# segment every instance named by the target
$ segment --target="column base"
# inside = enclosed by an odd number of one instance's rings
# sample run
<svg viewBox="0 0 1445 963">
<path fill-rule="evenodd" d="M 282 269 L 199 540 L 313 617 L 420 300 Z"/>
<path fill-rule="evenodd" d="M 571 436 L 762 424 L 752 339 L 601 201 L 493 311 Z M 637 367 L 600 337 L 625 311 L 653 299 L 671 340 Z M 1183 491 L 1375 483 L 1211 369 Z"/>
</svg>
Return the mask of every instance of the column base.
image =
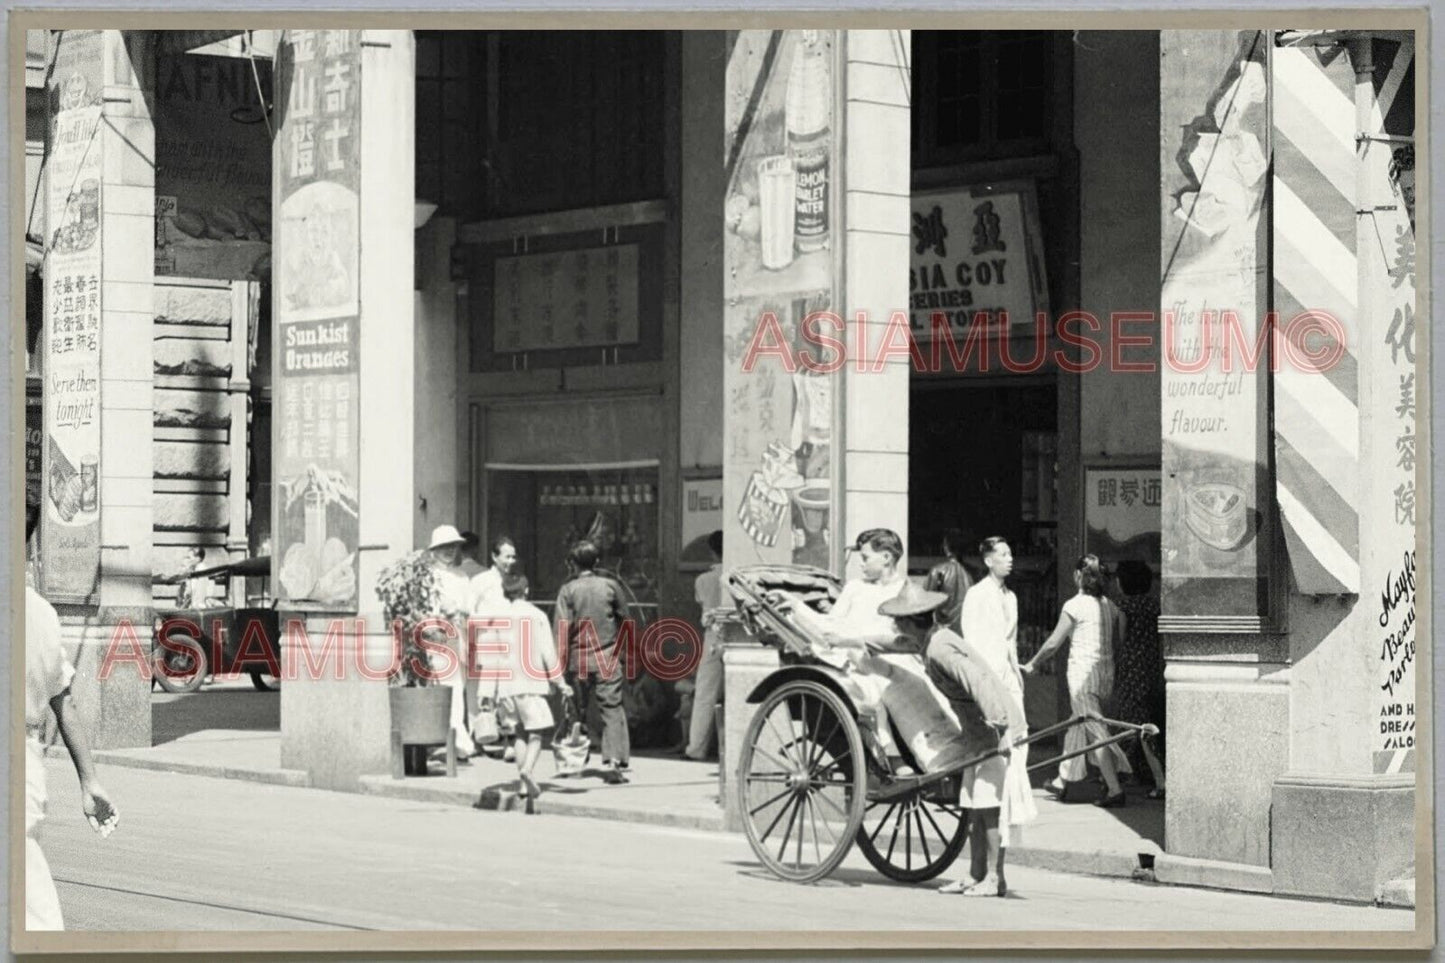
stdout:
<svg viewBox="0 0 1445 963">
<path fill-rule="evenodd" d="M 743 746 L 745 733 L 757 707 L 746 700 L 753 689 L 780 666 L 777 649 L 757 643 L 739 624 L 727 623 L 723 625 L 724 707 L 721 730 L 719 734 L 721 750 L 720 759 L 725 784 L 722 799 L 725 829 L 738 833 L 742 828 L 742 821 L 736 802 L 736 774 Z"/>
<path fill-rule="evenodd" d="M 1372 902 L 1390 882 L 1413 875 L 1415 843 L 1415 783 L 1414 774 L 1345 776 L 1288 772 L 1274 782 L 1272 794 L 1273 824 L 1272 832 L 1274 885 L 1276 894 Z"/>
<path fill-rule="evenodd" d="M 104 608 L 93 615 L 62 615 L 62 644 L 76 671 L 71 686 L 72 696 L 92 749 L 149 748 L 152 744 L 151 676 L 148 665 L 137 664 L 142 658 L 148 662 L 152 648 L 153 611 L 146 608 Z"/>
</svg>

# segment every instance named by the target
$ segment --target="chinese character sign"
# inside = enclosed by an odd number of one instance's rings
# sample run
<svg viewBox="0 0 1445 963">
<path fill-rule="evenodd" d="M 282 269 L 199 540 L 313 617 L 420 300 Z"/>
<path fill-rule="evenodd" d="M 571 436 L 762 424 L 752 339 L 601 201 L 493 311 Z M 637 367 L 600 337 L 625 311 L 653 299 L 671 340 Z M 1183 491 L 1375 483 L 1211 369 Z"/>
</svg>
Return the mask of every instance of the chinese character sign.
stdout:
<svg viewBox="0 0 1445 963">
<path fill-rule="evenodd" d="M 999 324 L 999 315 L 1006 313 L 1010 325 L 1033 326 L 1037 312 L 1049 310 L 1036 196 L 1032 184 L 1019 183 L 913 195 L 911 223 L 910 322 L 917 336 L 931 333 L 934 314 L 946 317 L 956 337 L 962 334 L 979 311 L 988 315 L 988 324 Z"/>
<path fill-rule="evenodd" d="M 500 353 L 630 344 L 638 341 L 638 244 L 623 245 L 497 258 L 494 271 L 494 351 Z"/>
<path fill-rule="evenodd" d="M 288 30 L 278 53 L 277 92 L 280 119 L 274 176 L 279 217 L 274 264 L 276 380 L 273 448 L 277 483 L 274 562 L 280 597 L 295 608 L 354 610 L 357 600 L 359 343 L 360 30 Z"/>
<path fill-rule="evenodd" d="M 60 34 L 56 65 L 50 80 L 52 112 L 47 181 L 44 284 L 44 442 L 42 450 L 42 588 L 49 598 L 77 602 L 90 600 L 96 589 L 100 558 L 100 386 L 102 246 L 101 242 L 102 114 L 99 69 L 104 50 L 100 31 Z"/>
<path fill-rule="evenodd" d="M 1126 559 L 1144 560 L 1157 569 L 1160 559 L 1160 542 L 1162 485 L 1160 471 L 1156 468 L 1089 467 L 1086 471 L 1085 502 L 1086 534 L 1086 550 L 1111 563 Z"/>
</svg>

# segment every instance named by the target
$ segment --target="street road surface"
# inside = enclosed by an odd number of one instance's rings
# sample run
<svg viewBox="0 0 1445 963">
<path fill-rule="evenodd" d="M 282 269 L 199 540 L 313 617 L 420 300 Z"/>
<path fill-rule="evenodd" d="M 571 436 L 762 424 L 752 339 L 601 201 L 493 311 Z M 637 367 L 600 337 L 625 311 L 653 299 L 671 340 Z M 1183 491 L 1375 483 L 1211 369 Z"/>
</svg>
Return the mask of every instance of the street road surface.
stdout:
<svg viewBox="0 0 1445 963">
<path fill-rule="evenodd" d="M 883 879 L 855 854 L 827 881 L 810 887 L 776 881 L 760 870 L 742 836 L 568 817 L 473 810 L 362 796 L 103 766 L 98 775 L 121 809 L 120 828 L 107 840 L 94 835 L 81 817 L 75 777 L 66 759 L 47 760 L 51 801 L 41 840 L 56 878 L 68 929 L 149 930 L 733 929 L 922 930 L 996 929 L 1270 930 L 1410 929 L 1413 913 L 1073 876 L 1020 868 L 1009 870 L 1012 898 L 975 900 L 939 895 L 932 886 L 906 886 Z"/>
</svg>

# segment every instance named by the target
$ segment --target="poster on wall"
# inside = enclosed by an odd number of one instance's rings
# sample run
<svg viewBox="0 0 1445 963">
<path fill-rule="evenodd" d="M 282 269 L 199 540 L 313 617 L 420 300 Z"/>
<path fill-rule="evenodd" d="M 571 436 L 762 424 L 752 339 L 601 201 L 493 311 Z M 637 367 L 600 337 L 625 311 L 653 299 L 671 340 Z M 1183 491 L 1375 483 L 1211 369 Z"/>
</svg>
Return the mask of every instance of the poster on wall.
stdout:
<svg viewBox="0 0 1445 963">
<path fill-rule="evenodd" d="M 26 501 L 27 505 L 40 506 L 42 501 L 42 493 L 44 437 L 44 419 L 41 396 L 27 393 L 25 409 L 25 461 Z"/>
<path fill-rule="evenodd" d="M 801 333 L 810 316 L 837 308 L 837 137 L 834 127 L 834 32 L 806 30 L 738 31 L 727 64 L 725 148 L 725 351 L 725 549 L 729 565 L 769 560 L 830 567 L 838 474 L 831 450 L 837 375 L 798 368 L 790 373 L 774 355 L 745 371 L 743 361 L 755 336 L 797 349 L 806 346 Z"/>
<path fill-rule="evenodd" d="M 42 453 L 42 589 L 49 599 L 73 602 L 90 601 L 96 589 L 100 564 L 101 408 L 100 390 L 102 245 L 101 234 L 102 147 L 101 142 L 102 89 L 99 77 L 105 42 L 101 31 L 67 31 L 58 35 L 55 67 L 47 84 L 51 106 L 51 149 L 47 175 L 44 292 L 44 405 Z"/>
<path fill-rule="evenodd" d="M 1165 200 L 1162 301 L 1170 361 L 1162 367 L 1162 465 L 1165 481 L 1162 503 L 1164 608 L 1173 615 L 1261 616 L 1259 580 L 1264 577 L 1270 554 L 1259 550 L 1267 493 L 1259 489 L 1267 474 L 1259 414 L 1261 375 L 1236 361 L 1231 367 L 1222 350 L 1225 316 L 1245 343 L 1253 344 L 1262 320 L 1258 282 L 1264 252 L 1258 240 L 1268 171 L 1261 139 L 1267 132 L 1266 85 L 1263 69 L 1263 34 L 1252 34 L 1223 72 L 1218 92 L 1207 104 L 1183 103 L 1170 105 L 1182 115 L 1206 114 L 1209 122 L 1185 128 L 1182 141 L 1161 148 L 1185 158 L 1185 168 L 1165 181 L 1174 190 Z"/>
<path fill-rule="evenodd" d="M 943 314 L 957 339 L 963 337 L 976 314 L 983 313 L 990 325 L 1002 325 L 1005 315 L 1010 329 L 1032 331 L 1037 313 L 1050 311 L 1036 192 L 1033 182 L 1013 182 L 913 194 L 911 220 L 910 324 L 917 339 L 931 337 L 933 316 Z"/>
<path fill-rule="evenodd" d="M 684 478 L 682 483 L 681 548 L 679 555 L 679 568 L 684 571 L 705 569 L 715 561 L 708 544 L 710 534 L 723 528 L 724 503 L 722 478 L 720 471 L 716 476 Z"/>
<path fill-rule="evenodd" d="M 1085 469 L 1084 499 L 1085 515 L 1085 551 L 1096 555 L 1104 562 L 1112 565 L 1125 560 L 1144 561 L 1157 573 L 1160 562 L 1160 535 L 1162 484 L 1160 471 L 1156 468 L 1090 466 Z"/>
<path fill-rule="evenodd" d="M 273 432 L 274 478 L 273 575 L 280 599 L 298 609 L 354 610 L 357 604 L 359 365 L 359 214 L 360 30 L 289 30 L 277 52 L 290 76 L 278 138 L 276 181 L 283 244 L 278 244 L 273 292 L 275 306 Z"/>
<path fill-rule="evenodd" d="M 272 145 L 264 104 L 272 101 L 272 73 L 270 60 L 180 53 L 156 57 L 156 233 L 155 272 L 160 275 L 238 280 L 263 280 L 271 271 L 271 189 Z"/>
</svg>

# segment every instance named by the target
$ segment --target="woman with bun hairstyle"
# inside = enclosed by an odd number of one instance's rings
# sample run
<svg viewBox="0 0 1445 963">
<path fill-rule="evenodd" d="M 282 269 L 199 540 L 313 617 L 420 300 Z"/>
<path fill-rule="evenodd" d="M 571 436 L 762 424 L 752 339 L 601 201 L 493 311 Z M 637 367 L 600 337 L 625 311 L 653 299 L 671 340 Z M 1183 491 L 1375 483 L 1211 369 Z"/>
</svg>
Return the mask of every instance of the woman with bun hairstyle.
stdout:
<svg viewBox="0 0 1445 963">
<path fill-rule="evenodd" d="M 1036 654 L 1020 669 L 1026 676 L 1034 673 L 1038 664 L 1052 658 L 1067 640 L 1071 645 L 1066 668 L 1072 715 L 1101 716 L 1103 702 L 1111 696 L 1114 680 L 1113 643 L 1123 632 L 1123 617 L 1116 605 L 1104 595 L 1106 581 L 1098 557 L 1091 554 L 1082 556 L 1076 565 L 1075 582 L 1079 592 L 1065 603 L 1055 629 Z M 1117 743 L 1086 754 L 1101 771 L 1107 790 L 1094 804 L 1104 808 L 1123 807 L 1126 798 L 1119 781 L 1119 772 L 1133 772 L 1126 756 Z M 1066 755 L 1110 736 L 1101 722 L 1090 721 L 1068 729 L 1063 749 Z M 1088 774 L 1084 755 L 1079 755 L 1061 762 L 1057 779 L 1044 787 L 1063 799 L 1070 783 L 1083 781 Z"/>
</svg>

